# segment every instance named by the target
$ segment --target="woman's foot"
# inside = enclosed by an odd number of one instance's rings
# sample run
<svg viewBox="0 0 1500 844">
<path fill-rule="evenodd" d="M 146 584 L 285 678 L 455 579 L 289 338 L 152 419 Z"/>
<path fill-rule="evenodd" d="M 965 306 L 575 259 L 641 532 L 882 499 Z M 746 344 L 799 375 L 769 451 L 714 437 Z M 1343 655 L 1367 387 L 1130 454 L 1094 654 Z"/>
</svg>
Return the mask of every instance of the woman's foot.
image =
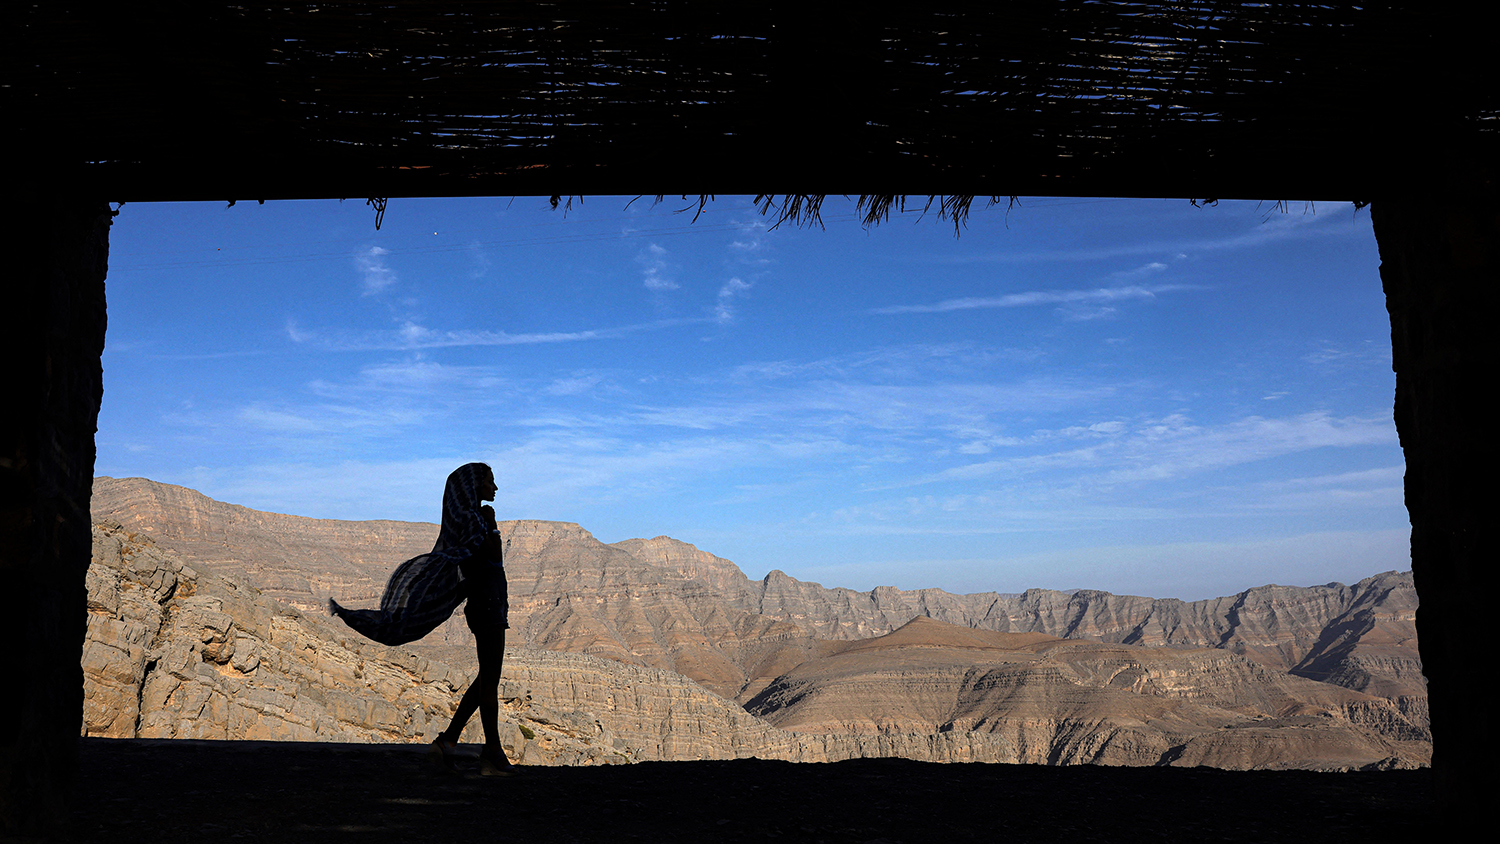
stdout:
<svg viewBox="0 0 1500 844">
<path fill-rule="evenodd" d="M 481 752 L 479 773 L 483 776 L 510 776 L 516 773 L 516 767 L 510 762 L 501 748 L 486 746 Z"/>
<path fill-rule="evenodd" d="M 429 758 L 438 766 L 448 771 L 457 772 L 458 768 L 455 761 L 455 752 L 458 744 L 440 735 L 431 743 L 429 750 Z"/>
</svg>

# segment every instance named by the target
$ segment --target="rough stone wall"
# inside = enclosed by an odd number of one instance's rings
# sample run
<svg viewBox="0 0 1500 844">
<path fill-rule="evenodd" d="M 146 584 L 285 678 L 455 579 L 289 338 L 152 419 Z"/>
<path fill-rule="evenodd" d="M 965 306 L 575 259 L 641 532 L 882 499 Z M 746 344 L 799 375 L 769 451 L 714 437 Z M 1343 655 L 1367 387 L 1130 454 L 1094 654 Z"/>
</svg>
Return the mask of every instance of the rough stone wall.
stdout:
<svg viewBox="0 0 1500 844">
<path fill-rule="evenodd" d="M 1492 599 L 1493 540 L 1490 531 L 1480 529 L 1493 519 L 1497 462 L 1495 437 L 1479 430 L 1493 416 L 1489 405 L 1495 385 L 1494 316 L 1500 303 L 1500 208 L 1496 207 L 1494 163 L 1456 169 L 1450 160 L 1434 172 L 1469 181 L 1452 192 L 1373 202 L 1371 211 L 1382 263 L 1381 274 L 1392 324 L 1393 366 L 1396 372 L 1395 421 L 1406 459 L 1405 497 L 1412 525 L 1413 575 L 1422 602 L 1417 617 L 1422 662 L 1429 683 L 1434 770 L 1441 786 L 1435 791 L 1453 808 L 1480 806 L 1489 745 L 1473 738 L 1482 732 L 1480 702 L 1486 697 L 1479 648 L 1491 635 L 1486 604 Z"/>
<path fill-rule="evenodd" d="M 757 757 L 816 762 L 889 755 L 925 760 L 1053 764 L 1200 764 L 1223 768 L 1290 767 L 1341 769 L 1425 764 L 1429 742 L 1421 716 L 1381 698 L 1263 668 L 1242 656 L 1215 649 L 1152 649 L 1020 633 L 1024 651 L 986 652 L 985 643 L 1018 635 L 979 632 L 918 617 L 892 636 L 856 643 L 846 655 L 814 660 L 778 680 L 762 698 L 780 704 L 749 711 L 674 672 L 582 654 L 508 648 L 502 689 L 501 742 L 514 759 L 530 765 L 574 765 Z M 82 653 L 85 699 L 79 730 L 88 737 L 423 743 L 446 724 L 470 675 L 408 647 L 388 648 L 360 638 L 332 619 L 277 601 L 239 578 L 209 572 L 116 523 L 98 523 L 88 578 L 88 634 Z M 823 670 L 851 654 L 863 668 Z M 471 722 L 465 739 L 479 742 L 478 722 Z"/>
<path fill-rule="evenodd" d="M 801 582 L 777 570 L 752 583 L 733 563 L 666 536 L 604 545 L 576 523 L 523 520 L 501 522 L 511 594 L 511 644 L 600 656 L 686 675 L 715 693 L 744 703 L 785 671 L 839 642 L 885 635 L 915 617 L 928 617 L 963 627 L 1094 639 L 1126 644 L 1231 650 L 1269 668 L 1391 697 L 1425 697 L 1413 620 L 1417 599 L 1410 573 L 1387 572 L 1350 585 L 1254 587 L 1237 595 L 1191 603 L 1094 591 L 954 594 L 935 589 L 907 591 L 884 586 L 865 592 Z M 210 499 L 194 490 L 142 479 L 95 479 L 95 517 L 117 521 L 175 551 L 201 570 L 243 580 L 308 613 L 321 614 L 330 593 L 354 606 L 377 604 L 392 563 L 429 549 L 437 525 L 393 522 L 339 522 L 260 512 Z M 412 648 L 439 661 L 462 666 L 473 660 L 473 639 L 457 616 Z"/>
<path fill-rule="evenodd" d="M 0 226 L 5 238 L 4 323 L 0 333 L 0 358 L 5 369 L 4 412 L 0 414 L 0 576 L 8 600 L 0 618 L 7 692 L 0 696 L 0 834 L 51 834 L 65 822 L 65 795 L 77 764 L 77 715 L 82 703 L 82 679 L 77 656 L 84 637 L 84 579 L 90 551 L 90 499 L 95 453 L 94 438 L 102 393 L 101 357 L 105 331 L 104 288 L 111 214 L 106 202 L 37 189 L 22 176 L 23 187 L 5 198 Z"/>
<path fill-rule="evenodd" d="M 88 632 L 81 659 L 85 697 L 81 720 L 72 727 L 86 737 L 355 742 L 426 742 L 447 726 L 469 679 L 467 673 L 401 648 L 389 648 L 361 639 L 330 618 L 309 615 L 269 598 L 242 581 L 197 570 L 118 525 L 95 525 L 87 582 Z M 537 700 L 524 684 L 509 676 L 502 686 L 501 740 L 511 757 L 531 765 L 616 763 L 631 761 L 629 749 L 591 714 Z M 480 719 L 471 719 L 463 740 L 482 742 Z"/>
</svg>

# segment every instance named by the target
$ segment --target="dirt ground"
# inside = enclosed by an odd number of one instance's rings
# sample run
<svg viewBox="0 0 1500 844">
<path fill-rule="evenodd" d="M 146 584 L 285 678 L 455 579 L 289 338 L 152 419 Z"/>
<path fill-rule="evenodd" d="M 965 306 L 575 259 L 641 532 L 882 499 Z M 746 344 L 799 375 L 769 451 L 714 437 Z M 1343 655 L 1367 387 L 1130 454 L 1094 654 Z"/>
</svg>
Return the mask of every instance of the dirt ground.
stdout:
<svg viewBox="0 0 1500 844">
<path fill-rule="evenodd" d="M 755 760 L 661 763 L 579 768 L 524 768 L 514 777 L 490 778 L 444 772 L 430 765 L 423 746 L 85 739 L 81 745 L 81 766 L 71 840 L 116 844 L 224 841 L 335 842 L 759 841 L 789 839 L 805 842 L 1109 842 L 1160 841 L 1329 842 L 1420 840 L 1430 837 L 1431 771 L 1365 773 L 1233 772 L 1208 769 L 1069 767 L 926 763 L 894 759 L 808 764 Z"/>
</svg>

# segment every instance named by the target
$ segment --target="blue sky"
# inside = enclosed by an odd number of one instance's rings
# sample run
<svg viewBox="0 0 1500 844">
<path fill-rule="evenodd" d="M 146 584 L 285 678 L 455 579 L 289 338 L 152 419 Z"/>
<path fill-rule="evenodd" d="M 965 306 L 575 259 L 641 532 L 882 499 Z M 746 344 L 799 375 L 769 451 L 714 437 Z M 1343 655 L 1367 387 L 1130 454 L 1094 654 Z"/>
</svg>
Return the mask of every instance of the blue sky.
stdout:
<svg viewBox="0 0 1500 844">
<path fill-rule="evenodd" d="M 1083 588 L 1194 600 L 1268 583 L 1311 585 L 1409 567 L 1409 527 L 1401 496 L 1403 461 L 1393 424 L 1389 332 L 1369 215 L 1344 204 L 1226 202 L 1200 209 L 1183 200 L 1024 198 L 1018 207 L 977 208 L 959 237 L 949 222 L 911 212 L 864 230 L 849 200 L 829 198 L 821 227 L 769 226 L 747 197 L 719 197 L 694 221 L 685 201 L 591 197 L 565 211 L 528 198 L 392 199 L 380 232 L 363 201 L 126 204 L 113 225 L 97 474 L 178 483 L 256 509 L 325 518 L 437 521 L 443 477 L 459 463 L 482 459 L 497 468 L 500 517 L 576 521 L 605 542 L 667 534 L 734 561 L 754 579 L 773 569 L 830 586 L 939 587 L 959 592 Z"/>
</svg>

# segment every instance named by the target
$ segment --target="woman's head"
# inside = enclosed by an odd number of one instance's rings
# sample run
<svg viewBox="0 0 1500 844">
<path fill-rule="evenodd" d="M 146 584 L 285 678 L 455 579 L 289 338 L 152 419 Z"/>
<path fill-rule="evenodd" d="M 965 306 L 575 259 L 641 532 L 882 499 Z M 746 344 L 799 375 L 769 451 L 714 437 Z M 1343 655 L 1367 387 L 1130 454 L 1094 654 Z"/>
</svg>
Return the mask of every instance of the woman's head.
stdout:
<svg viewBox="0 0 1500 844">
<path fill-rule="evenodd" d="M 442 524 L 439 538 L 434 547 L 434 552 L 470 542 L 493 530 L 480 512 L 481 501 L 493 499 L 496 487 L 492 470 L 484 463 L 470 463 L 459 467 L 448 475 L 443 497 Z"/>
<path fill-rule="evenodd" d="M 476 507 L 480 501 L 492 501 L 497 490 L 493 470 L 487 464 L 476 462 L 463 465 L 448 475 L 445 497 L 456 496 L 470 507 Z"/>
<path fill-rule="evenodd" d="M 487 464 L 481 463 L 470 464 L 477 467 L 477 491 L 481 501 L 493 501 L 498 488 L 493 471 Z"/>
</svg>

